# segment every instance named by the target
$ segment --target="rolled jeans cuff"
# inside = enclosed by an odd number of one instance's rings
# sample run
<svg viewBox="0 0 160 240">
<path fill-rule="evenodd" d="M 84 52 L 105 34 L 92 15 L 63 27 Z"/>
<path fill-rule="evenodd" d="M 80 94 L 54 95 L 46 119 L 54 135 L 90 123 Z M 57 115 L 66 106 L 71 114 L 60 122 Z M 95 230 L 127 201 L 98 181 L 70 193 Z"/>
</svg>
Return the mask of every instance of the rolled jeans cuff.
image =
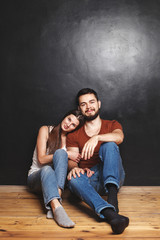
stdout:
<svg viewBox="0 0 160 240">
<path fill-rule="evenodd" d="M 117 190 L 118 189 L 120 188 L 118 181 L 114 180 L 110 180 L 109 177 L 104 183 L 104 187 L 107 194 L 108 190 L 106 186 L 108 184 L 113 184 L 117 186 Z"/>
<path fill-rule="evenodd" d="M 45 206 L 47 210 L 50 210 L 51 209 L 50 202 L 55 199 L 58 199 L 61 204 L 62 202 L 62 198 L 58 196 L 56 197 L 54 197 L 47 201 L 47 203 L 45 203 Z"/>
<path fill-rule="evenodd" d="M 98 216 L 102 219 L 105 219 L 105 216 L 102 214 L 101 213 L 102 210 L 106 208 L 111 208 L 115 211 L 116 211 L 115 207 L 112 205 L 108 203 L 107 204 L 107 205 L 99 208 L 96 212 Z"/>
</svg>

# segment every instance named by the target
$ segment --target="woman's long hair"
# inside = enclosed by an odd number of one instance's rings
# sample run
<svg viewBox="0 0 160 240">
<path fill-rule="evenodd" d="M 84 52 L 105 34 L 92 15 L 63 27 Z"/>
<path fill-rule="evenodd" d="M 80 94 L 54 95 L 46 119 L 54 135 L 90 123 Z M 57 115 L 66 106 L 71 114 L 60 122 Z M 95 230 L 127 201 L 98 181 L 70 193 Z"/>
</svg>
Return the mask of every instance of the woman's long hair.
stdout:
<svg viewBox="0 0 160 240">
<path fill-rule="evenodd" d="M 55 151 L 61 147 L 61 123 L 59 123 L 58 125 L 53 128 L 49 134 L 47 145 L 47 146 L 49 150 L 49 154 L 54 154 Z M 71 114 L 72 114 L 79 120 L 79 124 L 76 129 L 80 128 L 83 124 L 84 122 L 84 118 L 80 111 L 81 110 L 72 110 L 70 111 L 66 114 L 65 115 L 62 120 L 61 122 L 65 119 L 64 118 Z"/>
</svg>

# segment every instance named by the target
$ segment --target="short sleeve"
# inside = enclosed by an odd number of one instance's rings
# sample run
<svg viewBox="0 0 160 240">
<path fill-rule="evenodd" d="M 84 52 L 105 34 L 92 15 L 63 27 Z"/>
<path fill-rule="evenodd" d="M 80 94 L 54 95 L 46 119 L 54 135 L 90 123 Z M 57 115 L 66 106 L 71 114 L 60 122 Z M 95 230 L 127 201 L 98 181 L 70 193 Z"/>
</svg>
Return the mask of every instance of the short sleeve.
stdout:
<svg viewBox="0 0 160 240">
<path fill-rule="evenodd" d="M 111 127 L 111 131 L 114 131 L 115 129 L 119 129 L 123 130 L 122 126 L 118 121 L 114 120 L 113 119 Z"/>
</svg>

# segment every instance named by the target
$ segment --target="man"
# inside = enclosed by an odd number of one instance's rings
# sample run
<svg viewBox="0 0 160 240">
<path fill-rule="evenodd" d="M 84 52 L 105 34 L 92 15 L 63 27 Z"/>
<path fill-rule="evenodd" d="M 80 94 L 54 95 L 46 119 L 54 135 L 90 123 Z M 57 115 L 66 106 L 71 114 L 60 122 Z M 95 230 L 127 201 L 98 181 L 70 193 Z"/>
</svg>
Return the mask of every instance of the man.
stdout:
<svg viewBox="0 0 160 240">
<path fill-rule="evenodd" d="M 118 144 L 122 143 L 124 136 L 121 125 L 115 120 L 112 121 L 100 119 L 99 110 L 101 106 L 101 103 L 98 99 L 97 93 L 93 89 L 85 88 L 79 91 L 77 95 L 77 104 L 85 118 L 85 124 L 81 128 L 67 136 L 67 151 L 74 151 L 77 155 L 81 154 L 81 159 L 78 158 L 74 161 L 69 159 L 68 164 L 69 171 L 68 178 L 68 185 L 71 191 L 79 197 L 89 205 L 100 217 L 105 219 L 111 226 L 113 232 L 117 234 L 122 233 L 129 223 L 129 219 L 126 217 L 118 214 L 118 203 L 117 196 L 118 190 L 124 182 L 124 172 L 118 146 Z M 106 192 L 108 195 L 108 201 L 105 201 L 100 195 L 104 195 Z"/>
</svg>

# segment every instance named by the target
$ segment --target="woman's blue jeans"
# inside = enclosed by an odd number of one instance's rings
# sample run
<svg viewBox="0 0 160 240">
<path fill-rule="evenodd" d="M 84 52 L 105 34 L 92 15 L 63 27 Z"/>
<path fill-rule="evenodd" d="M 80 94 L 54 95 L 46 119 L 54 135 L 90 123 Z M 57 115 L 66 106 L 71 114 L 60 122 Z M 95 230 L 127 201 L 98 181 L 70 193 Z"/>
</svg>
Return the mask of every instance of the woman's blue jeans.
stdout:
<svg viewBox="0 0 160 240">
<path fill-rule="evenodd" d="M 115 210 L 114 206 L 110 204 L 101 197 L 100 195 L 105 195 L 108 191 L 106 185 L 106 184 L 111 183 L 115 184 L 117 186 L 118 190 L 123 184 L 125 176 L 124 169 L 123 169 L 121 157 L 119 151 L 119 147 L 113 142 L 106 142 L 108 143 L 103 143 L 100 148 L 99 155 L 101 159 L 101 163 L 96 165 L 90 169 L 95 172 L 90 178 L 85 174 L 80 174 L 80 177 L 73 178 L 72 176 L 71 180 L 67 183 L 71 191 L 84 201 L 102 218 L 104 218 L 104 217 L 100 212 L 105 208 L 112 208 Z"/>
<path fill-rule="evenodd" d="M 35 172 L 28 176 L 28 185 L 31 191 L 36 192 L 38 193 L 42 191 L 45 205 L 46 209 L 50 209 L 50 204 L 49 206 L 50 201 L 56 198 L 60 200 L 61 202 L 61 198 L 58 191 L 58 188 L 62 190 L 64 189 L 65 182 L 67 173 L 68 161 L 68 155 L 64 149 L 60 149 L 56 150 L 53 156 L 53 167 L 49 165 L 44 166 L 39 170 Z"/>
</svg>

